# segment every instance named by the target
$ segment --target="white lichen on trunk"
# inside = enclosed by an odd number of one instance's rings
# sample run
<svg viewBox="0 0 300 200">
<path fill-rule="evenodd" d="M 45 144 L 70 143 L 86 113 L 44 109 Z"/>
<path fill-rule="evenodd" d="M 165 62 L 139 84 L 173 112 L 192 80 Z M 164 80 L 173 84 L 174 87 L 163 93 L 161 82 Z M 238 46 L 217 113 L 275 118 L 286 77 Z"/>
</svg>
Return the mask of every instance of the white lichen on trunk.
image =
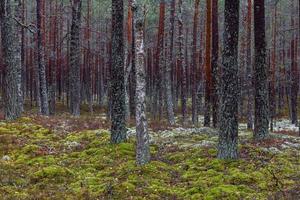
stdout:
<svg viewBox="0 0 300 200">
<path fill-rule="evenodd" d="M 136 52 L 135 51 L 136 57 L 136 115 L 136 137 L 137 141 L 136 154 L 136 161 L 138 165 L 144 165 L 150 161 L 150 154 L 149 139 L 148 126 L 146 114 L 146 77 L 145 64 L 144 41 L 144 22 L 143 17 L 138 5 L 134 0 L 134 23 L 136 34 L 135 48 Z"/>
</svg>

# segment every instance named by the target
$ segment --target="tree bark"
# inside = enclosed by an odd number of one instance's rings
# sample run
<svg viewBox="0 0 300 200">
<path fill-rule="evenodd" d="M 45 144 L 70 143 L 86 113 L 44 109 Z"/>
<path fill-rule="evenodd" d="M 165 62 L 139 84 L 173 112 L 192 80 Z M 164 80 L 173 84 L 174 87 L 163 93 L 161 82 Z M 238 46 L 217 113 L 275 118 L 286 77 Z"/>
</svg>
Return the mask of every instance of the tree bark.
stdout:
<svg viewBox="0 0 300 200">
<path fill-rule="evenodd" d="M 178 67 L 181 73 L 181 101 L 182 117 L 182 121 L 184 125 L 187 123 L 187 84 L 186 69 L 184 63 L 183 65 L 184 56 L 184 52 L 183 48 L 184 44 L 183 25 L 182 12 L 182 0 L 179 0 L 178 3 L 178 59 Z"/>
<path fill-rule="evenodd" d="M 268 77 L 266 61 L 266 47 L 265 24 L 265 5 L 264 0 L 254 0 L 254 28 L 255 58 L 254 69 L 254 73 L 255 105 L 255 109 L 254 132 L 254 138 L 257 140 L 261 140 L 266 138 L 269 136 L 269 132 L 268 128 L 269 124 L 269 108 L 268 103 L 269 105 L 268 84 Z"/>
<path fill-rule="evenodd" d="M 253 71 L 252 68 L 252 36 L 251 38 L 252 30 L 252 0 L 248 0 L 248 6 L 247 4 L 248 9 L 247 18 L 247 53 L 246 60 L 247 58 L 246 64 L 247 82 L 247 86 L 246 90 L 248 99 L 247 104 L 247 129 L 252 130 L 253 128 L 253 103 L 254 99 L 253 98 L 253 94 L 252 90 L 253 86 L 252 81 L 253 83 L 252 76 Z"/>
<path fill-rule="evenodd" d="M 197 42 L 198 34 L 199 14 L 199 8 L 200 0 L 195 0 L 194 13 L 193 32 L 192 51 L 192 76 L 191 80 L 192 92 L 192 118 L 193 124 L 197 124 L 198 122 L 197 102 L 196 100 L 197 96 L 197 87 L 198 85 L 196 79 L 197 81 L 197 63 L 198 59 L 197 54 Z"/>
<path fill-rule="evenodd" d="M 45 15 L 43 7 L 44 5 L 44 0 L 36 0 L 37 6 L 36 5 L 37 23 L 37 49 L 38 71 L 39 85 L 39 89 L 41 112 L 42 115 L 49 115 L 49 104 L 48 99 L 47 84 L 46 75 L 44 51 L 45 45 L 45 33 L 44 29 L 45 29 L 44 19 Z"/>
<path fill-rule="evenodd" d="M 174 125 L 175 123 L 173 99 L 172 90 L 172 77 L 173 57 L 173 45 L 174 29 L 174 25 L 172 13 L 173 8 L 173 4 L 175 6 L 172 1 L 172 3 L 170 25 L 170 36 L 169 34 L 170 40 L 170 44 L 169 55 L 165 54 L 166 59 L 165 66 L 164 75 L 165 81 L 164 79 L 165 84 L 166 104 L 167 108 L 168 120 L 170 125 Z"/>
<path fill-rule="evenodd" d="M 19 34 L 19 30 L 17 22 L 15 21 L 17 12 L 17 5 L 15 4 L 15 0 L 7 0 L 3 1 L 0 1 L 0 17 L 1 33 L 2 43 L 3 59 L 5 68 L 4 73 L 4 92 L 5 114 L 5 119 L 10 120 L 15 120 L 21 116 L 23 102 L 22 97 L 21 61 L 21 48 Z"/>
<path fill-rule="evenodd" d="M 212 26 L 212 2 L 211 0 L 207 0 L 206 2 L 207 4 L 207 8 L 206 15 L 207 13 L 206 22 L 206 56 L 205 75 L 205 81 L 206 79 L 205 86 L 205 105 L 204 122 L 204 126 L 210 126 L 211 106 L 211 87 L 212 83 L 211 60 L 211 45 L 212 39 L 211 41 L 211 36 L 212 30 L 211 32 Z"/>
<path fill-rule="evenodd" d="M 238 51 L 239 17 L 239 1 L 235 0 L 225 0 L 225 25 L 224 40 L 223 61 L 222 82 L 221 105 L 220 114 L 221 118 L 220 123 L 220 130 L 218 148 L 218 158 L 223 159 L 238 159 L 238 96 L 239 92 L 238 87 Z"/>
<path fill-rule="evenodd" d="M 111 81 L 110 87 L 111 93 L 111 118 L 112 122 L 111 131 L 111 143 L 115 144 L 124 142 L 126 139 L 126 131 L 127 133 L 126 124 L 126 109 L 125 94 L 124 61 L 124 48 L 123 25 L 124 20 L 123 5 L 123 0 L 112 0 L 112 44 L 111 48 L 112 52 L 111 69 L 111 77 L 110 75 Z"/>
<path fill-rule="evenodd" d="M 148 127 L 146 113 L 146 76 L 145 63 L 144 40 L 144 24 L 143 13 L 142 13 L 139 5 L 134 1 L 134 27 L 136 34 L 135 48 L 136 60 L 136 65 L 135 63 L 136 69 L 136 136 L 137 140 L 136 155 L 136 161 L 138 165 L 144 165 L 150 162 L 150 149 L 149 140 Z"/>
<path fill-rule="evenodd" d="M 218 61 L 219 41 L 219 37 L 218 30 L 219 32 L 218 25 L 218 0 L 213 0 L 212 3 L 212 54 L 211 64 L 212 72 L 212 107 L 213 127 L 217 128 L 218 120 L 219 101 L 218 94 L 218 86 L 219 72 Z"/>
<path fill-rule="evenodd" d="M 81 93 L 80 70 L 81 61 L 80 56 L 80 36 L 81 16 L 81 12 L 82 4 L 81 0 L 73 0 L 72 11 L 72 23 L 71 27 L 70 44 L 70 62 L 69 81 L 70 103 L 70 110 L 71 114 L 75 116 L 79 116 L 80 114 Z"/>
</svg>

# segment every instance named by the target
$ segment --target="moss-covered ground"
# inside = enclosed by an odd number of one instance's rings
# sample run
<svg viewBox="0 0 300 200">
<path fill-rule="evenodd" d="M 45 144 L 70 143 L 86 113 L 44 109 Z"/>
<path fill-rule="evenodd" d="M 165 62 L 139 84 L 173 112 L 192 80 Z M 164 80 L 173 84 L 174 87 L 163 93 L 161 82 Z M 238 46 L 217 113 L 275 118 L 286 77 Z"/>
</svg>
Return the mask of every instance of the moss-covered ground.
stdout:
<svg viewBox="0 0 300 200">
<path fill-rule="evenodd" d="M 245 136 L 240 145 L 240 159 L 236 161 L 223 161 L 216 159 L 216 149 L 214 145 L 183 145 L 184 141 L 197 144 L 203 144 L 203 141 L 215 141 L 215 137 L 203 134 L 199 135 L 189 134 L 174 137 L 169 143 L 161 138 L 151 146 L 152 159 L 151 163 L 143 167 L 137 167 L 135 163 L 135 144 L 134 137 L 129 139 L 127 143 L 112 146 L 109 142 L 109 131 L 104 129 L 72 131 L 61 131 L 37 124 L 36 120 L 29 118 L 23 118 L 15 122 L 0 122 L 0 199 L 71 199 L 197 199 L 204 199 L 211 200 L 226 199 L 230 200 L 241 199 L 298 199 L 300 184 L 300 159 L 298 150 L 290 148 L 280 149 L 280 153 L 262 150 L 257 143 L 252 142 L 250 137 Z M 278 139 L 261 144 L 266 149 L 275 142 L 277 146 L 285 141 Z"/>
</svg>

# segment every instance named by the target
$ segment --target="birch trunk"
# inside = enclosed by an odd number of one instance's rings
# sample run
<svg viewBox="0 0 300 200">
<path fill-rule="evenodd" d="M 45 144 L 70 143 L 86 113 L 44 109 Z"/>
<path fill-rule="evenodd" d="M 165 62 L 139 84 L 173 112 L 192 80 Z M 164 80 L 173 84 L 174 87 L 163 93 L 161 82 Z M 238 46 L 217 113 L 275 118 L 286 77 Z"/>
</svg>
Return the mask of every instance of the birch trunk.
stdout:
<svg viewBox="0 0 300 200">
<path fill-rule="evenodd" d="M 143 28 L 144 22 L 143 17 L 139 6 L 134 2 L 134 28 L 136 32 L 135 45 L 136 65 L 135 63 L 136 69 L 136 136 L 137 140 L 136 155 L 136 161 L 138 165 L 144 165 L 150 161 L 150 151 L 149 140 L 148 127 L 146 113 L 146 77 L 145 64 L 144 41 L 143 39 L 144 35 L 144 26 Z"/>
</svg>

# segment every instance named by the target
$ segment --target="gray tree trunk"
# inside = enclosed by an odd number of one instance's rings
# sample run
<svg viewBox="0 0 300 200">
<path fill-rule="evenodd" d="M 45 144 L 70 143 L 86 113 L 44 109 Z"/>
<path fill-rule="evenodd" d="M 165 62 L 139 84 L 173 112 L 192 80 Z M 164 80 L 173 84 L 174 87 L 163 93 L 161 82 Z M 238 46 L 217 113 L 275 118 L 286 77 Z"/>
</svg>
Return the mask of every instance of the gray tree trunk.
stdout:
<svg viewBox="0 0 300 200">
<path fill-rule="evenodd" d="M 38 63 L 39 85 L 39 89 L 41 105 L 41 114 L 44 115 L 49 115 L 49 106 L 47 88 L 46 75 L 45 64 L 44 55 L 43 36 L 44 32 L 43 34 L 42 18 L 44 14 L 43 12 L 42 14 L 42 0 L 36 0 L 37 6 L 36 5 L 37 23 L 37 41 L 38 59 L 37 57 Z"/>
<path fill-rule="evenodd" d="M 136 136 L 137 140 L 136 155 L 136 161 L 138 165 L 144 165 L 150 161 L 150 151 L 149 140 L 148 127 L 146 113 L 146 75 L 145 64 L 144 41 L 143 39 L 144 35 L 144 28 L 143 26 L 144 22 L 143 18 L 143 14 L 140 9 L 140 6 L 134 1 L 133 7 L 134 11 L 134 28 L 136 32 L 135 51 L 136 65 L 135 63 L 136 69 Z"/>
<path fill-rule="evenodd" d="M 254 0 L 254 29 L 255 51 L 254 76 L 255 102 L 255 109 L 254 132 L 254 138 L 258 140 L 264 139 L 269 136 L 269 132 L 268 128 L 269 124 L 269 105 L 268 107 L 269 102 L 268 97 L 269 97 L 268 92 L 268 80 L 266 60 L 266 47 L 265 24 L 265 7 L 264 0 Z"/>
<path fill-rule="evenodd" d="M 220 118 L 220 130 L 218 148 L 218 158 L 223 159 L 237 159 L 238 155 L 238 92 L 239 94 L 238 85 L 238 48 L 239 16 L 239 1 L 235 0 L 225 0 L 225 26 L 224 39 L 223 62 L 223 67 L 221 79 L 222 83 L 221 99 Z"/>
<path fill-rule="evenodd" d="M 178 67 L 181 73 L 181 99 L 182 117 L 182 121 L 184 125 L 187 123 L 187 84 L 186 69 L 184 63 L 183 65 L 184 55 L 184 49 L 183 51 L 184 43 L 183 27 L 182 8 L 182 0 L 179 0 L 178 3 L 178 48 Z"/>
<path fill-rule="evenodd" d="M 212 53 L 211 51 L 212 57 L 211 61 L 212 75 L 212 103 L 212 115 L 213 119 L 212 121 L 215 128 L 218 126 L 219 116 L 219 102 L 218 89 L 219 83 L 218 85 L 219 79 L 219 68 L 218 63 L 219 57 L 218 53 L 219 49 L 219 37 L 218 30 L 219 32 L 218 23 L 218 0 L 213 0 L 212 5 Z"/>
<path fill-rule="evenodd" d="M 247 78 L 246 76 L 247 81 L 247 85 L 246 87 L 248 100 L 247 103 L 247 129 L 252 130 L 253 128 L 253 100 L 254 102 L 252 88 L 253 88 L 252 79 L 253 81 L 252 74 L 253 73 L 252 66 L 252 47 L 251 42 L 252 26 L 252 1 L 250 0 L 248 0 L 248 10 L 249 13 L 246 14 L 248 15 L 247 22 L 247 53 L 246 60 L 247 58 L 246 64 L 246 68 Z"/>
<path fill-rule="evenodd" d="M 170 49 L 169 55 L 166 55 L 165 72 L 165 84 L 166 100 L 167 112 L 168 116 L 168 120 L 171 125 L 174 125 L 175 123 L 174 110 L 173 100 L 172 89 L 172 65 L 174 64 L 173 61 L 173 44 L 174 30 L 174 26 L 173 17 L 171 16 L 170 23 L 170 31 L 169 35 L 170 39 L 169 44 L 171 48 Z M 172 15 L 172 7 L 171 9 L 171 14 Z"/>
<path fill-rule="evenodd" d="M 112 121 L 111 132 L 111 143 L 115 144 L 123 142 L 126 140 L 126 131 L 127 133 L 126 124 L 126 116 L 125 93 L 124 65 L 124 44 L 123 29 L 124 13 L 123 9 L 124 5 L 123 4 L 123 0 L 112 0 L 112 49 L 111 72 L 111 82 L 110 86 L 111 94 L 111 117 Z"/>
<path fill-rule="evenodd" d="M 71 114 L 75 116 L 79 116 L 80 114 L 81 93 L 80 72 L 80 65 L 81 61 L 80 56 L 80 36 L 81 14 L 81 4 L 82 4 L 81 0 L 73 0 L 72 13 L 72 19 L 70 45 L 70 70 L 69 79 L 70 101 L 70 110 Z"/>
<path fill-rule="evenodd" d="M 22 92 L 21 81 L 22 83 L 21 74 L 21 49 L 20 42 L 18 25 L 16 21 L 16 14 L 17 9 L 18 1 L 14 0 L 0 0 L 0 19 L 1 29 L 3 57 L 5 66 L 4 87 L 5 119 L 9 120 L 13 120 L 18 118 L 21 114 L 22 110 Z"/>
</svg>

